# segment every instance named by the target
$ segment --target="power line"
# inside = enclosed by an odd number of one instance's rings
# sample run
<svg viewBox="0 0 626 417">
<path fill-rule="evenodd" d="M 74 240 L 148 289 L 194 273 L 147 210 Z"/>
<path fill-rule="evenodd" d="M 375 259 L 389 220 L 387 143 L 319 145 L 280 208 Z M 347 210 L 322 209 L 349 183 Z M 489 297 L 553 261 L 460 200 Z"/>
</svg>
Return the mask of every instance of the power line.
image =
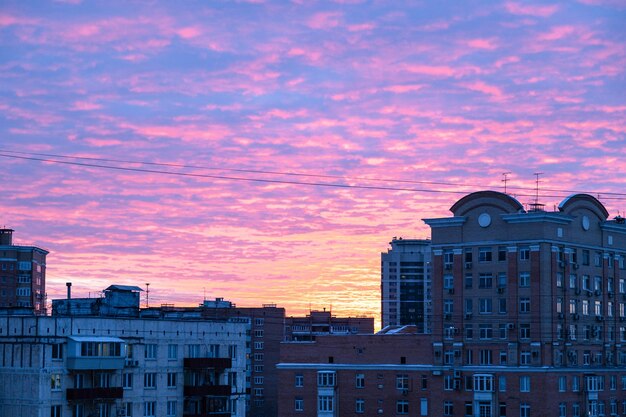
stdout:
<svg viewBox="0 0 626 417">
<path fill-rule="evenodd" d="M 329 187 L 337 188 L 394 191 L 403 191 L 444 194 L 466 194 L 468 191 L 401 187 L 360 185 L 318 182 L 255 178 L 182 172 L 177 172 L 155 169 L 125 167 L 88 162 L 64 161 L 50 158 L 58 158 L 75 159 L 98 162 L 108 162 L 166 167 L 199 169 L 247 173 L 281 175 L 304 177 L 336 179 L 420 184 L 441 185 L 460 187 L 483 188 L 474 184 L 463 184 L 447 182 L 427 181 L 399 180 L 384 178 L 346 177 L 334 175 L 310 174 L 276 171 L 209 167 L 170 163 L 159 163 L 153 162 L 86 157 L 4 150 L 0 149 L 0 157 L 86 167 L 123 171 L 192 177 L 254 182 Z M 621 200 L 626 199 L 626 193 L 606 192 L 601 192 L 604 200 Z M 585 191 L 575 190 L 545 189 L 552 192 L 568 194 L 577 193 L 590 193 Z M 557 194 L 543 195 L 544 198 L 563 198 L 567 195 Z M 534 188 L 508 186 L 508 189 L 534 190 Z M 521 197 L 535 197 L 535 194 L 515 194 Z M 607 194 L 616 197 L 606 197 Z"/>
</svg>

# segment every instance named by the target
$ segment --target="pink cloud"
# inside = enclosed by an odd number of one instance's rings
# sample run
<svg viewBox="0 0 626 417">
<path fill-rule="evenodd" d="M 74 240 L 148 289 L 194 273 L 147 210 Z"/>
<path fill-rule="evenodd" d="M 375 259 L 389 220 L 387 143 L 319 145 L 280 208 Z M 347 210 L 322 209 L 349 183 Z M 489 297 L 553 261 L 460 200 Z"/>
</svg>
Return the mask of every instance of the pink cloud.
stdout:
<svg viewBox="0 0 626 417">
<path fill-rule="evenodd" d="M 541 40 L 551 41 L 558 40 L 575 33 L 576 28 L 572 26 L 556 26 L 551 29 L 548 33 L 544 33 L 537 38 Z"/>
<path fill-rule="evenodd" d="M 195 27 L 186 27 L 178 30 L 176 32 L 181 38 L 188 39 L 194 38 L 199 36 L 202 32 L 199 28 Z"/>
<path fill-rule="evenodd" d="M 75 101 L 72 107 L 72 110 L 85 111 L 97 110 L 102 108 L 102 106 L 98 104 L 93 102 L 83 101 Z"/>
<path fill-rule="evenodd" d="M 555 13 L 559 9 L 559 5 L 543 6 L 538 6 L 514 2 L 507 2 L 505 5 L 506 10 L 511 14 L 520 15 L 529 15 L 537 17 L 548 17 Z"/>
<path fill-rule="evenodd" d="M 472 48 L 478 49 L 493 50 L 497 49 L 498 48 L 498 44 L 497 40 L 493 39 L 470 39 L 472 40 L 468 40 L 466 44 Z"/>
<path fill-rule="evenodd" d="M 508 56 L 497 60 L 494 64 L 495 68 L 500 68 L 508 64 L 520 62 L 520 58 L 517 56 Z"/>
<path fill-rule="evenodd" d="M 317 29 L 330 29 L 336 27 L 340 25 L 343 19 L 343 14 L 338 12 L 322 12 L 314 14 L 311 18 L 308 19 L 307 24 L 310 28 Z"/>
</svg>

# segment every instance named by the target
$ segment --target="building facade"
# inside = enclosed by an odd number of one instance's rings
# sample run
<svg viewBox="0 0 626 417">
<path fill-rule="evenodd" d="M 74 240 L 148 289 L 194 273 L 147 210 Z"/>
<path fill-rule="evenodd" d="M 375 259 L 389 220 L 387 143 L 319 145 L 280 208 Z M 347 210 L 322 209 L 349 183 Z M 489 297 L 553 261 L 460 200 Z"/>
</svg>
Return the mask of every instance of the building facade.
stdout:
<svg viewBox="0 0 626 417">
<path fill-rule="evenodd" d="M 46 272 L 46 257 L 49 252 L 41 248 L 33 246 L 13 245 L 13 229 L 2 228 L 0 232 L 0 308 L 6 307 L 10 308 L 17 307 L 32 307 L 36 314 L 46 314 L 45 280 Z"/>
<path fill-rule="evenodd" d="M 284 341 L 314 341 L 317 336 L 326 335 L 372 334 L 374 331 L 374 317 L 341 317 L 333 316 L 332 312 L 324 310 L 320 311 L 312 311 L 304 317 L 290 316 L 285 319 L 285 334 Z"/>
<path fill-rule="evenodd" d="M 580 194 L 566 198 L 553 213 L 544 211 L 537 204 L 529 212 L 514 198 L 498 192 L 485 191 L 467 195 L 452 206 L 452 217 L 425 220 L 432 230 L 432 279 L 433 325 L 431 334 L 413 336 L 387 333 L 360 339 L 356 336 L 329 340 L 321 338 L 307 345 L 283 347 L 279 366 L 281 402 L 280 416 L 360 416 L 389 415 L 515 417 L 615 416 L 626 415 L 626 226 L 620 216 L 610 220 L 604 206 L 592 196 Z"/>
<path fill-rule="evenodd" d="M 246 335 L 249 329 L 249 321 L 241 319 L 214 321 L 187 319 L 121 318 L 77 316 L 26 316 L 0 316 L 0 415 L 32 417 L 115 417 L 119 416 L 156 417 L 218 417 L 245 416 Z"/>
<path fill-rule="evenodd" d="M 431 240 L 394 238 L 390 243 L 391 247 L 387 252 L 381 254 L 381 309 L 382 327 L 393 326 L 415 325 L 420 333 L 429 333 L 432 314 L 430 279 L 431 257 Z"/>
</svg>

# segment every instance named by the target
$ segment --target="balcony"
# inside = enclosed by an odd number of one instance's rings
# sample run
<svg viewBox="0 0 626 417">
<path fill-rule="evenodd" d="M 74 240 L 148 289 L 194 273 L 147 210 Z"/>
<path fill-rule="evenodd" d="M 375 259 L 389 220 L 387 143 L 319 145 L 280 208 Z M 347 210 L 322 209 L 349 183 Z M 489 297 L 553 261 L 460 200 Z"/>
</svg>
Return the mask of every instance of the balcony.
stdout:
<svg viewBox="0 0 626 417">
<path fill-rule="evenodd" d="M 211 413 L 193 414 L 189 414 L 185 413 L 184 412 L 183 417 L 231 417 L 231 413 L 227 412 L 215 412 Z"/>
<path fill-rule="evenodd" d="M 231 385 L 204 385 L 196 386 L 184 385 L 184 396 L 231 396 Z"/>
<path fill-rule="evenodd" d="M 184 367 L 190 369 L 205 369 L 207 368 L 222 369 L 232 368 L 232 362 L 231 358 L 184 358 Z"/>
<path fill-rule="evenodd" d="M 123 398 L 123 389 L 120 387 L 110 387 L 106 388 L 68 388 L 66 391 L 66 397 L 68 401 L 72 401 L 104 399 L 111 399 L 111 400 Z"/>
</svg>

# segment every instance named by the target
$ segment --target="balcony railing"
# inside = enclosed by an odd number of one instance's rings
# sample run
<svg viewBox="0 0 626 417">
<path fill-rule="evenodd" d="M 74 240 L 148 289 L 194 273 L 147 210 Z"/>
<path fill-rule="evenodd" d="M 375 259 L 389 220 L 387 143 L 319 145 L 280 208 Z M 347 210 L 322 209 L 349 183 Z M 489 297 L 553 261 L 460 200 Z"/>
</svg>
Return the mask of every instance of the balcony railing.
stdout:
<svg viewBox="0 0 626 417">
<path fill-rule="evenodd" d="M 231 385 L 206 385 L 196 386 L 184 385 L 184 396 L 231 396 Z"/>
<path fill-rule="evenodd" d="M 67 400 L 84 400 L 107 399 L 119 399 L 123 398 L 123 389 L 120 387 L 109 387 L 107 388 L 68 388 L 66 392 L 66 396 Z"/>
<path fill-rule="evenodd" d="M 231 358 L 184 358 L 184 367 L 191 369 L 202 369 L 206 368 L 223 369 L 232 368 L 232 362 Z"/>
</svg>

